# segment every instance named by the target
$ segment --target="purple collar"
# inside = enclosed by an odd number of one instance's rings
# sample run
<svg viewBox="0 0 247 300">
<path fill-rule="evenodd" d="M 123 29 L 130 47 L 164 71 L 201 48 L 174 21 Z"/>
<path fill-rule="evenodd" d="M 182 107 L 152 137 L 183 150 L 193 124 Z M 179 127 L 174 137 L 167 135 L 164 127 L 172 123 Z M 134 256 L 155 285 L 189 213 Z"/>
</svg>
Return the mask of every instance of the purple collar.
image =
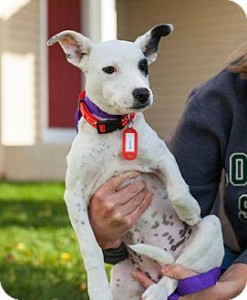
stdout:
<svg viewBox="0 0 247 300">
<path fill-rule="evenodd" d="M 119 130 L 123 129 L 126 126 L 135 118 L 135 113 L 120 115 L 112 115 L 107 113 L 103 111 L 89 99 L 86 95 L 86 91 L 84 89 L 79 96 L 79 103 L 78 108 L 75 115 L 75 125 L 78 132 L 78 122 L 83 115 L 84 119 L 92 126 L 96 128 L 99 134 L 104 134 L 112 132 L 118 129 Z"/>
<path fill-rule="evenodd" d="M 107 113 L 103 111 L 96 105 L 86 96 L 85 95 L 84 101 L 89 111 L 94 115 L 100 118 L 105 119 L 109 119 L 113 120 L 117 119 L 122 116 L 120 115 L 112 115 Z"/>
</svg>

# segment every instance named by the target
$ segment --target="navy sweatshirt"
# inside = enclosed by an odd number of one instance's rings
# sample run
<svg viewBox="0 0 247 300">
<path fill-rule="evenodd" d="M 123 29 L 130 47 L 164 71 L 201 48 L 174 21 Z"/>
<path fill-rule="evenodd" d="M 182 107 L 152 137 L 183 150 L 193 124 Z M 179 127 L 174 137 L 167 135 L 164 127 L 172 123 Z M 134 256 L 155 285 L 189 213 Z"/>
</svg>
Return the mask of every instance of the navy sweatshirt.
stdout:
<svg viewBox="0 0 247 300">
<path fill-rule="evenodd" d="M 238 262 L 247 263 L 247 81 L 240 78 L 239 74 L 230 72 L 226 69 L 199 87 L 193 90 L 189 97 L 186 108 L 177 128 L 168 141 L 169 146 L 177 161 L 184 179 L 190 187 L 191 192 L 201 206 L 203 216 L 213 212 L 217 213 L 216 208 L 219 207 L 219 186 L 223 169 L 225 170 L 224 203 L 225 211 L 234 230 L 239 246 L 241 250 L 238 257 L 234 262 Z M 104 252 L 106 262 L 115 263 L 127 257 L 126 251 L 123 244 L 118 250 L 108 250 Z"/>
</svg>

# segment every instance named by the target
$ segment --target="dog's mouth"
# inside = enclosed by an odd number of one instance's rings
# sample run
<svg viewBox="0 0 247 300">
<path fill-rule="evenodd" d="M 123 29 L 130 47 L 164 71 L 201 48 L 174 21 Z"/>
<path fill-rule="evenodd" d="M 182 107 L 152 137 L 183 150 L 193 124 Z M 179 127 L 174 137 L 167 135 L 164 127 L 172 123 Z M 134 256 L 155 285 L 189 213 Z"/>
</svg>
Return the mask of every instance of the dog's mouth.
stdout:
<svg viewBox="0 0 247 300">
<path fill-rule="evenodd" d="M 131 108 L 131 109 L 136 110 L 142 110 L 150 106 L 151 104 L 151 100 L 147 100 L 146 102 L 142 103 L 136 101 L 135 103 L 134 101 L 134 104 Z"/>
</svg>

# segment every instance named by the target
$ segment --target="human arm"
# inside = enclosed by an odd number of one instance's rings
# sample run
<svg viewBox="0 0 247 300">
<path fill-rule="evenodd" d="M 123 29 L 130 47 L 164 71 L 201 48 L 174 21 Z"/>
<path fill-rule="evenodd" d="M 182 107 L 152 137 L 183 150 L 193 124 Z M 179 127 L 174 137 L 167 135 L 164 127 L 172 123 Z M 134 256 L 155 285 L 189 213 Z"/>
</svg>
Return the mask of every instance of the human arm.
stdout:
<svg viewBox="0 0 247 300">
<path fill-rule="evenodd" d="M 228 111 L 224 108 L 226 100 L 220 95 L 212 90 L 207 91 L 208 88 L 203 87 L 193 91 L 188 99 L 186 107 L 177 127 L 167 141 L 169 147 L 176 159 L 183 177 L 190 188 L 191 193 L 199 203 L 201 207 L 203 217 L 210 213 L 215 203 L 219 200 L 218 193 L 222 170 L 224 166 L 224 153 L 228 139 L 227 137 L 228 125 L 225 125 L 228 118 Z"/>
</svg>

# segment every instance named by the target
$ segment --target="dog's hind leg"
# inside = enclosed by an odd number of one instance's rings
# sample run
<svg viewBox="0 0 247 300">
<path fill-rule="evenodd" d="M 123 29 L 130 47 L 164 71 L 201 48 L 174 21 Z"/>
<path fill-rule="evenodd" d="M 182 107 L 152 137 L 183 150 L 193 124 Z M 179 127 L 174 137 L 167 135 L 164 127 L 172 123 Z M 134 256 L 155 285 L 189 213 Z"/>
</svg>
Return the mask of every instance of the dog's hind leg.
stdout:
<svg viewBox="0 0 247 300">
<path fill-rule="evenodd" d="M 193 233 L 187 241 L 181 253 L 175 262 L 189 268 L 194 271 L 199 273 L 203 273 L 208 271 L 213 268 L 220 267 L 224 255 L 224 251 L 223 240 L 220 221 L 215 215 L 210 215 L 203 218 L 199 224 L 193 229 Z"/>
<path fill-rule="evenodd" d="M 202 219 L 197 226 L 193 228 L 192 234 L 186 243 L 181 253 L 175 262 L 192 270 L 199 273 L 203 273 L 221 265 L 224 253 L 223 241 L 220 222 L 217 216 L 211 215 Z M 177 288 L 177 281 L 164 276 L 158 283 L 150 286 L 145 292 L 142 297 L 143 300 L 166 300 L 169 295 Z M 171 254 L 156 247 L 144 244 L 137 244 L 139 245 L 130 246 L 133 250 L 139 254 L 144 255 L 156 260 L 161 266 L 168 263 L 175 263 L 171 255 Z"/>
</svg>

